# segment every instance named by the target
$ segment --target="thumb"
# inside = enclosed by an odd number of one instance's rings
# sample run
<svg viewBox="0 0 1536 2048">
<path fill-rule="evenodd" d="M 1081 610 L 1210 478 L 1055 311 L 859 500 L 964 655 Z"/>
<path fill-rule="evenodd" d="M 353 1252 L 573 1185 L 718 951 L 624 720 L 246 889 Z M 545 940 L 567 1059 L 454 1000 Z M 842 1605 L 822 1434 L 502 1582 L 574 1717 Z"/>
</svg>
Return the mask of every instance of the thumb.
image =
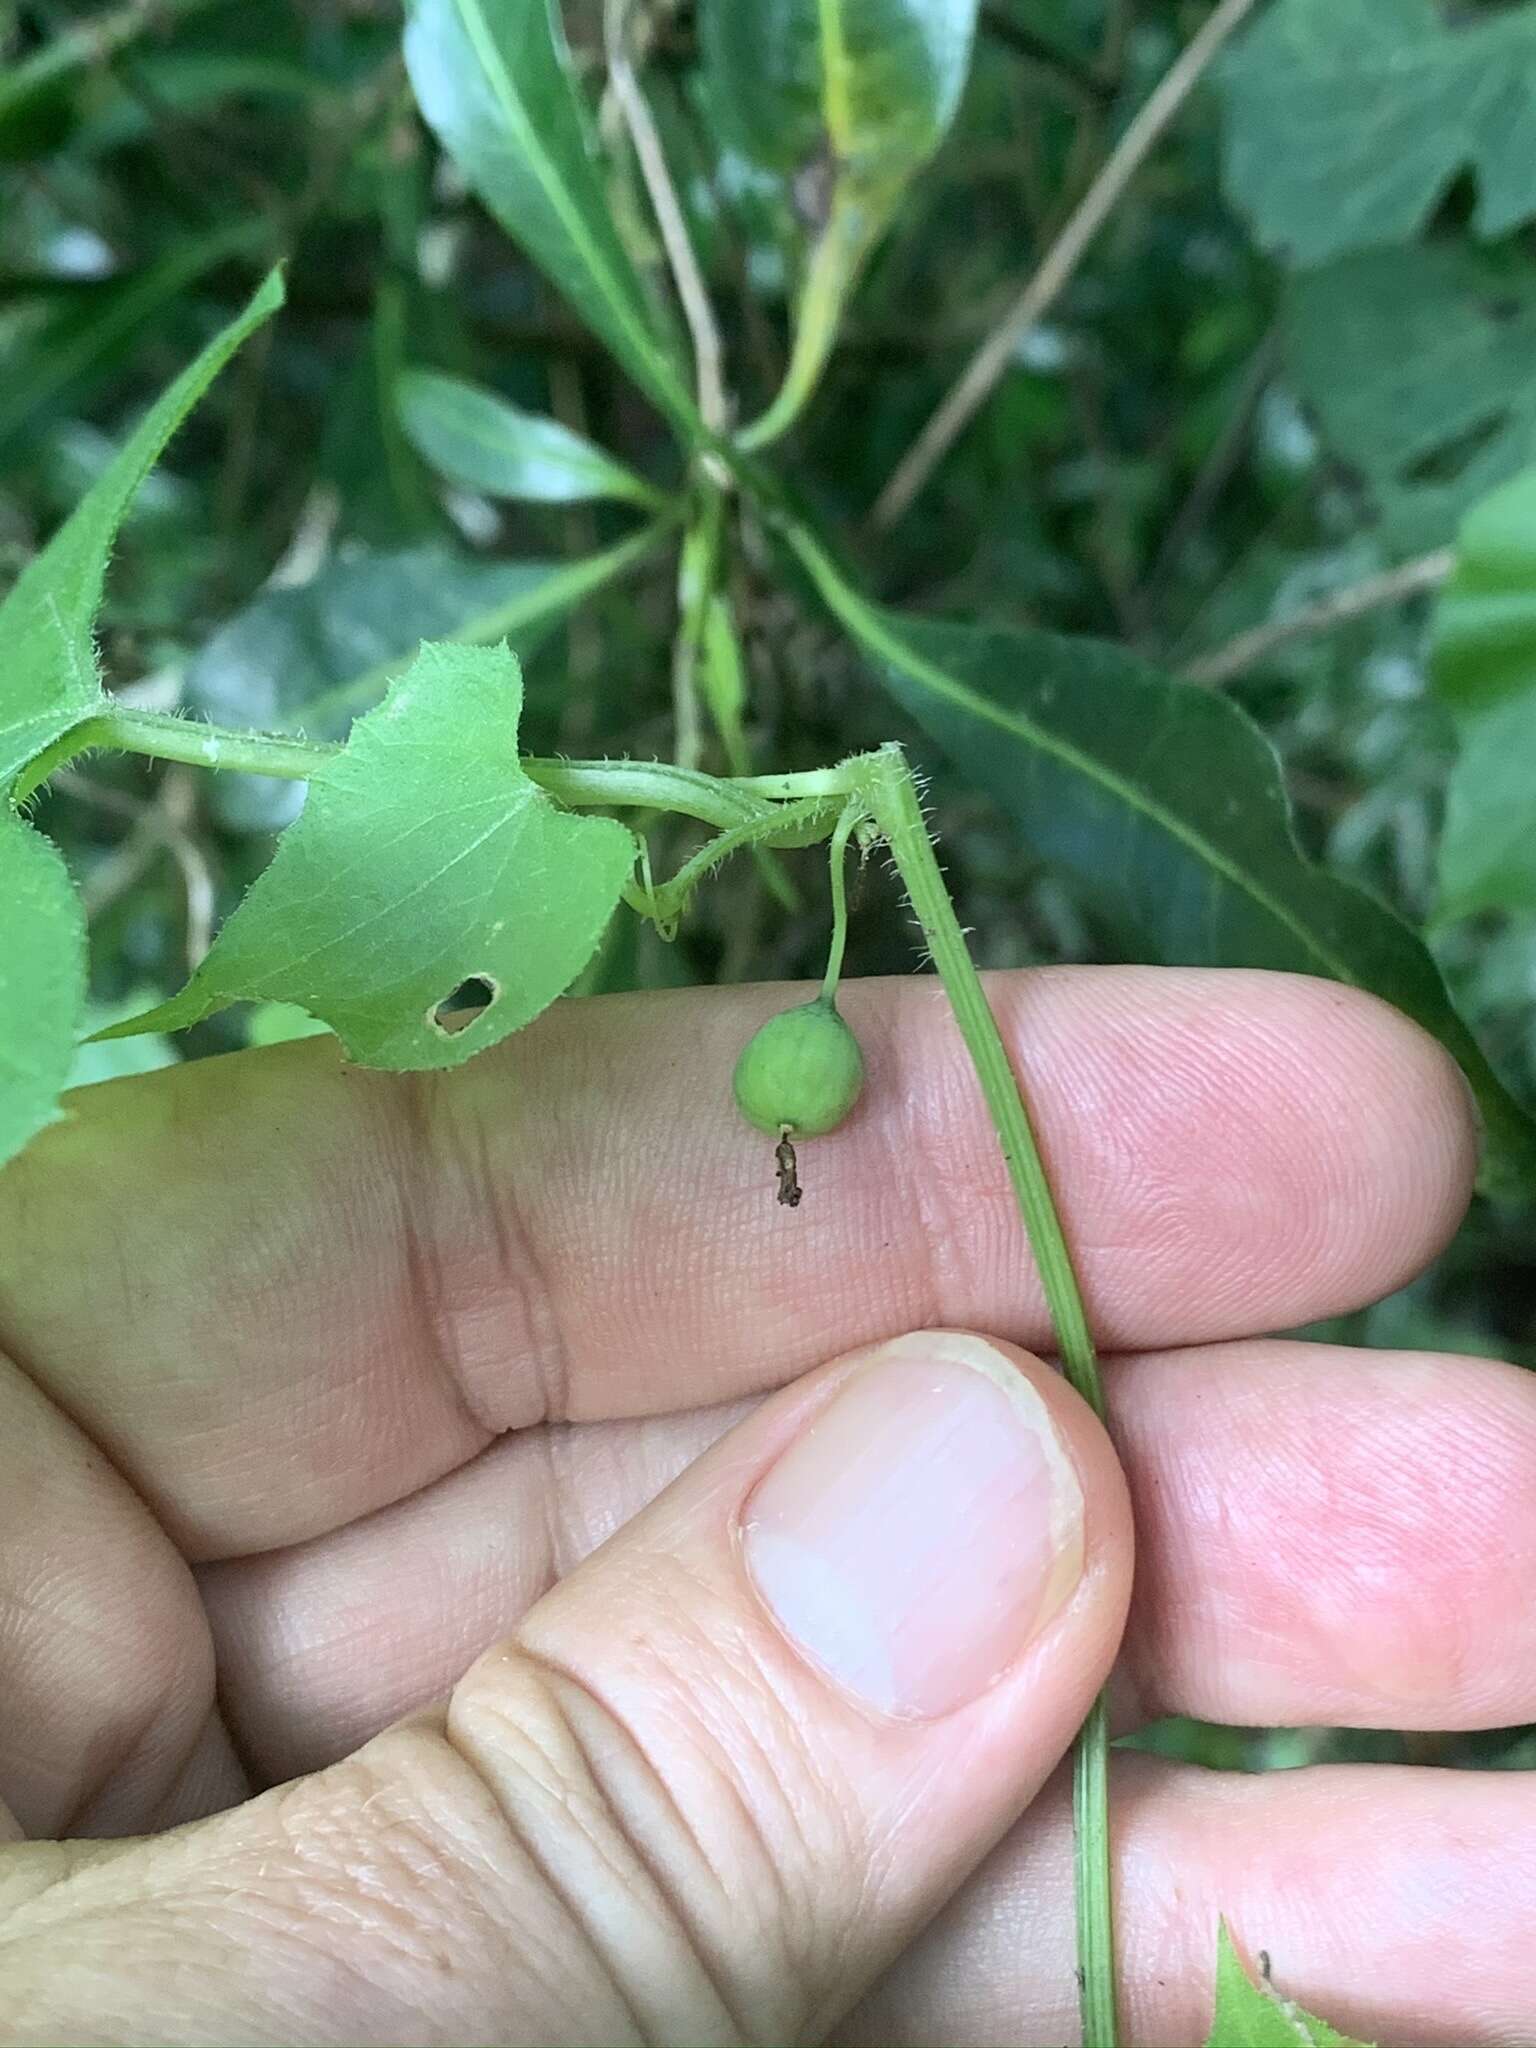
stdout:
<svg viewBox="0 0 1536 2048">
<path fill-rule="evenodd" d="M 1037 1359 L 973 1335 L 931 1331 L 826 1366 L 767 1402 L 530 1612 L 516 1635 L 477 1661 L 442 1711 L 398 1725 L 343 1764 L 157 1843 L 104 1850 L 11 1919 L 14 1939 L 39 1912 L 54 1935 L 23 1969 L 25 2039 L 775 2043 L 821 2038 L 1014 1821 L 1061 1757 L 1113 1662 L 1129 1592 L 1132 1538 L 1125 1486 L 1107 1437 L 1083 1403 Z M 67 2009 L 83 1965 L 89 1990 Z"/>
</svg>

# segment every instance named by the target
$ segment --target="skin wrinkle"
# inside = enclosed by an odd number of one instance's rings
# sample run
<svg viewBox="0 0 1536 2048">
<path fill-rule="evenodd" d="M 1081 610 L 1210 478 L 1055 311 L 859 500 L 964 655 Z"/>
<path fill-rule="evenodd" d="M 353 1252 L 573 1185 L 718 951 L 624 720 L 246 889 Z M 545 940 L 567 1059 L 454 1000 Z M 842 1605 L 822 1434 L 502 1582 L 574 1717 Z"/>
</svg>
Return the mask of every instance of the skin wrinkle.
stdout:
<svg viewBox="0 0 1536 2048">
<path fill-rule="evenodd" d="M 548 1832 L 547 1817 L 538 1811 L 552 1799 L 575 1822 L 587 1843 L 626 1893 L 633 1893 L 634 1878 L 625 1861 L 632 1858 L 650 1884 L 648 1907 L 660 1907 L 669 1931 L 684 1934 L 688 1955 L 722 2014 L 730 2015 L 693 1940 L 683 1899 L 670 1900 L 628 1815 L 623 1798 L 604 1797 L 588 1741 L 582 1737 L 568 1700 L 577 1694 L 628 1743 L 634 1760 L 670 1806 L 671 1795 L 649 1768 L 643 1751 L 606 1704 L 574 1673 L 524 1644 L 515 1650 L 491 1653 L 503 1666 L 515 1654 L 524 1683 L 513 1696 L 525 1705 L 530 1682 L 550 1709 L 556 1734 L 568 1739 L 577 1767 L 539 1747 L 539 1719 L 520 1710 L 515 1720 L 497 1704 L 477 1698 L 475 1671 L 455 1691 L 444 1725 L 445 1739 L 488 1789 L 506 1830 L 579 1933 L 584 1950 L 625 2011 L 636 2042 L 666 2048 L 667 2036 L 652 2028 L 643 1987 L 625 1982 L 624 1959 L 614 1952 L 613 1935 L 595 1924 L 594 1911 L 601 1892 L 592 1886 L 572 1884 L 537 1836 Z M 474 1720 L 483 1712 L 492 1722 L 491 1764 L 484 1741 L 471 1735 Z M 525 1815 L 515 1790 L 520 1783 L 534 1793 L 531 1810 Z M 590 1810 L 574 1801 L 573 1792 L 590 1789 L 596 1795 Z M 547 1783 L 526 1767 L 531 1757 L 545 1763 Z M 604 1825 L 613 1829 L 613 1841 L 601 1838 Z M 595 1812 L 600 1827 L 594 1832 L 588 1812 Z"/>
<path fill-rule="evenodd" d="M 1536 1540 L 1536 1381 L 1507 1367 L 1430 1355 L 1374 1354 L 1270 1341 L 1107 1362 L 1112 1418 L 1136 1498 L 1141 1533 L 1137 1602 L 1123 1666 L 1146 1713 L 1195 1712 L 1238 1721 L 1390 1723 L 1400 1713 L 1348 1659 L 1362 1616 L 1341 1597 L 1321 1632 L 1307 1620 L 1322 1589 L 1340 1578 L 1328 1559 L 1352 1549 L 1352 1516 L 1377 1484 L 1402 1500 L 1401 1638 L 1416 1654 L 1428 1652 L 1422 1559 L 1445 1581 L 1448 1612 L 1465 1614 L 1472 1585 L 1483 1608 L 1483 1667 L 1477 1695 L 1452 1704 L 1481 1726 L 1524 1719 L 1536 1680 L 1536 1613 L 1525 1599 L 1526 1542 Z M 534 1436 L 503 1440 L 431 1493 L 292 1552 L 204 1571 L 229 1702 L 272 1732 L 264 1768 L 275 1775 L 329 1761 L 336 1743 L 354 1743 L 452 1680 L 454 1663 L 507 1625 L 546 1585 L 529 1560 L 527 1534 L 551 1512 L 537 1494 L 549 1452 Z M 557 1485 L 568 1502 L 554 1511 L 576 1552 L 595 1546 L 755 1403 L 685 1417 L 571 1427 L 561 1432 Z M 344 1623 L 339 1587 L 355 1581 L 375 1622 L 419 1673 L 419 1690 L 401 1693 L 393 1660 L 370 1694 Z M 1335 1474 L 1333 1537 L 1298 1553 L 1288 1531 L 1325 1526 L 1311 1472 Z M 303 1665 L 268 1680 L 291 1612 L 310 1616 Z M 454 1554 L 454 1529 L 472 1526 L 490 1538 L 475 1578 L 466 1585 Z M 1402 1405 L 1421 1411 L 1399 1440 L 1382 1441 L 1382 1422 Z M 1299 1468 L 1283 1450 L 1285 1433 L 1317 1445 Z M 1454 1456 L 1434 1414 L 1460 1414 Z M 1444 1494 L 1418 1484 L 1419 1468 L 1443 1476 Z M 1296 1613 L 1288 1619 L 1285 1580 L 1296 1579 Z M 1477 1475 L 1470 1489 L 1454 1489 L 1458 1466 Z M 1400 1404 L 1394 1376 L 1402 1371 L 1413 1389 Z"/>
<path fill-rule="evenodd" d="M 6 1315 L 47 1362 L 51 1390 L 130 1439 L 126 1461 L 194 1555 L 232 1554 L 315 1533 L 406 1494 L 466 1456 L 462 1418 L 411 1351 L 391 1179 L 405 1164 L 396 1077 L 337 1071 L 323 1040 L 291 1046 L 93 1089 L 73 1124 L 45 1134 L 0 1185 L 0 1237 L 28 1267 L 15 1220 L 28 1209 L 57 1257 L 80 1257 L 85 1284 L 69 1302 L 12 1292 Z M 1106 1347 L 1119 1343 L 1133 1309 L 1136 1342 L 1228 1334 L 1236 1320 L 1284 1321 L 1337 1308 L 1391 1284 L 1432 1251 L 1455 1219 L 1472 1159 L 1462 1094 L 1431 1042 L 1372 1002 L 1283 977 L 1141 970 L 1077 970 L 993 978 L 1011 1039 L 1033 1087 Z M 911 1190 L 882 1185 L 866 1204 L 870 1140 L 850 1129 L 818 1147 L 821 1212 L 815 1234 L 773 1214 L 754 1137 L 696 1099 L 699 1066 L 777 1004 L 776 991 L 690 992 L 687 1012 L 664 996 L 590 999 L 449 1077 L 491 1123 L 493 1161 L 549 1150 L 541 1102 L 568 1070 L 548 1049 L 580 1024 L 577 1093 L 587 1150 L 566 1143 L 537 1199 L 547 1259 L 581 1281 L 566 1314 L 581 1413 L 651 1410 L 775 1385 L 845 1345 L 895 1333 L 912 1265 Z M 1085 1213 L 1074 1175 L 1093 1193 L 1104 1184 L 1100 1134 L 1153 1180 L 1208 1149 L 1207 1124 L 1235 1170 L 1284 1184 L 1240 1299 L 1199 1330 L 1201 1283 L 1236 1257 L 1230 1220 L 1192 1208 L 1182 1244 L 1129 1245 L 1124 1218 L 1140 1211 L 1136 1185 L 1120 1183 L 1115 1218 Z M 1395 1193 L 1370 1243 L 1335 1234 L 1312 1273 L 1278 1276 L 1287 1244 L 1332 1197 L 1308 1108 L 1348 1133 L 1374 1121 L 1346 1080 L 1361 1056 L 1395 1063 L 1394 1107 L 1376 1159 Z M 121 1238 L 146 1225 L 198 1249 L 185 1288 L 140 1302 L 132 1412 L 95 1413 L 117 1383 L 101 1353 L 123 1324 L 103 1322 L 82 1237 L 90 1221 L 60 1204 L 64 1185 L 89 1186 Z M 1202 1084 L 1173 1128 L 1161 1122 L 1149 1077 L 1166 1071 L 1165 1045 L 1186 1057 L 1191 1016 L 1240 1041 L 1262 1011 L 1315 1048 L 1308 1076 L 1251 1081 L 1247 1131 L 1230 1129 L 1229 1088 Z M 230 1145 L 245 1149 L 249 1187 L 271 1175 L 286 1199 L 257 1207 L 284 1239 L 284 1302 L 254 1296 L 248 1274 L 225 1289 L 225 1241 L 245 1243 L 253 1203 L 229 1199 Z M 847 1002 L 911 1038 L 905 1073 L 950 1059 L 929 989 L 900 982 L 851 986 Z M 1000 1270 L 979 1272 L 965 1321 L 1041 1342 L 1038 1301 L 1013 1248 Z M 943 1131 L 958 1185 L 976 1189 L 959 1231 L 1004 1198 L 1001 1168 L 974 1103 Z M 134 1137 L 167 1124 L 153 1083 L 172 1091 L 195 1132 L 168 1156 Z M 1078 1128 L 1073 1091 L 1086 1062 L 1108 1105 L 1098 1127 Z M 622 1095 L 634 1105 L 631 1143 L 616 1173 L 605 1105 Z M 220 1419 L 215 1457 L 188 1458 L 188 1414 Z M 129 1166 L 159 1191 L 150 1214 L 116 1180 Z M 303 1443 L 285 1443 L 300 1388 L 315 1403 Z M 315 1246 L 341 1217 L 344 1257 L 316 1260 Z M 214 1383 L 172 1386 L 172 1365 L 184 1357 Z M 287 1487 L 271 1484 L 277 1450 L 295 1460 Z M 354 1404 L 348 1439 L 330 1436 L 341 1403 Z M 683 1059 L 677 1018 L 701 1019 Z M 483 1231 L 484 1218 L 456 1209 L 442 1219 Z M 736 1305 L 728 1347 L 718 1323 L 725 1300 Z M 668 1092 L 694 1086 L 689 1116 Z M 663 1227 L 677 1255 L 655 1258 Z M 217 1319 L 206 1282 L 221 1273 Z M 946 1106 L 916 1087 L 934 1117 Z"/>
</svg>

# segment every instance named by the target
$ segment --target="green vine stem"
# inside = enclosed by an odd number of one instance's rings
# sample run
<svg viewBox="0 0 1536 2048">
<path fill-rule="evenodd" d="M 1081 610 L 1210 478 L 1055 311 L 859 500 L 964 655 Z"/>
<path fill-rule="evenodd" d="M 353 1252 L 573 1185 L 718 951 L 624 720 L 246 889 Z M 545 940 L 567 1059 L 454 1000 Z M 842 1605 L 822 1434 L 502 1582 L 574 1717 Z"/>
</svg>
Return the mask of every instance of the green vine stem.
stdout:
<svg viewBox="0 0 1536 2048">
<path fill-rule="evenodd" d="M 832 932 L 820 999 L 829 1006 L 834 1002 L 844 959 L 848 922 L 846 876 L 846 859 L 849 841 L 854 830 L 866 813 L 863 805 L 855 801 L 845 804 L 832 833 L 829 847 Z"/>
<path fill-rule="evenodd" d="M 1106 1414 L 1097 1360 L 1066 1239 L 1025 1104 L 943 879 L 910 770 L 899 747 L 892 745 L 867 758 L 867 795 L 965 1040 L 1000 1145 L 1038 1268 L 1067 1378 L 1102 1421 Z M 1077 1933 L 1084 2048 L 1115 2048 L 1118 2034 L 1107 1799 L 1108 1723 L 1102 1694 L 1077 1737 L 1074 1774 Z"/>
</svg>

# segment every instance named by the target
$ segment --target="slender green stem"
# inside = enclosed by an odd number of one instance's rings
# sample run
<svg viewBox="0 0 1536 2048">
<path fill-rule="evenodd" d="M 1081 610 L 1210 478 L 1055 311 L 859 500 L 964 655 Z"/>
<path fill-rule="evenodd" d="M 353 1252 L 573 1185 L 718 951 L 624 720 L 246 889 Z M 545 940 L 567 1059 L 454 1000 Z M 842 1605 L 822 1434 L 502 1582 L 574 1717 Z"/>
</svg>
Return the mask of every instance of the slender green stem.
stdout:
<svg viewBox="0 0 1536 2048">
<path fill-rule="evenodd" d="M 734 852 L 767 844 L 814 844 L 834 814 L 832 805 L 825 799 L 814 797 L 777 806 L 726 829 L 686 861 L 666 883 L 646 886 L 647 902 L 633 905 L 663 928 L 675 924 L 700 882 Z"/>
<path fill-rule="evenodd" d="M 1062 1225 L 1022 1095 L 943 880 L 912 778 L 899 746 L 866 758 L 868 796 L 970 1053 L 1034 1253 L 1068 1380 L 1102 1420 L 1105 1409 L 1095 1350 Z M 1107 1799 L 1108 1724 L 1102 1695 L 1076 1740 L 1074 1788 L 1077 1913 L 1084 2048 L 1116 2048 L 1117 2024 Z"/>
<path fill-rule="evenodd" d="M 834 1001 L 842 969 L 846 945 L 847 927 L 846 855 L 851 834 L 865 813 L 862 804 L 851 802 L 844 806 L 830 840 L 830 877 L 832 920 L 832 931 L 821 993 L 821 1000 L 829 1005 Z"/>
<path fill-rule="evenodd" d="M 1081 2032 L 1085 2048 L 1113 2048 L 1118 2038 L 1117 1982 L 1113 1935 L 1112 1856 L 1108 1822 L 1109 1798 L 1108 1778 L 1109 1736 L 1107 1692 L 1100 1693 L 1075 1741 L 1073 1784 L 1075 1831 L 1076 1936 L 1079 1972 Z"/>
<path fill-rule="evenodd" d="M 284 734 L 233 731 L 200 721 L 116 707 L 75 727 L 54 749 L 33 764 L 15 797 L 23 801 L 57 768 L 81 752 L 106 747 L 155 759 L 289 780 L 305 780 L 324 771 L 344 750 L 339 743 L 303 740 Z M 755 788 L 657 762 L 615 760 L 575 761 L 524 757 L 522 770 L 559 801 L 575 807 L 644 808 L 671 811 L 723 829 L 757 820 L 782 820 L 782 805 Z M 782 798 L 823 797 L 839 792 L 822 787 L 820 776 L 808 778 L 811 788 L 785 787 Z"/>
<path fill-rule="evenodd" d="M 780 439 L 799 417 L 815 391 L 832 352 L 844 306 L 870 232 L 860 203 L 842 190 L 834 198 L 829 216 L 812 252 L 799 297 L 790 357 L 781 387 L 765 412 L 738 432 L 735 445 L 743 451 L 760 451 Z"/>
</svg>

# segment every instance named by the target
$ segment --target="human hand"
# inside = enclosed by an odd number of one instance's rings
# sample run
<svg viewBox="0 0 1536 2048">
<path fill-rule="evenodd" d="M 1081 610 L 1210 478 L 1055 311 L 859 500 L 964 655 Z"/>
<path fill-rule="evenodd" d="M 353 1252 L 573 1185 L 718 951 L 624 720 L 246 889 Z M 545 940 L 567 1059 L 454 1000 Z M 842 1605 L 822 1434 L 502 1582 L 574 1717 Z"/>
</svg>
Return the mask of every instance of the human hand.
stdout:
<svg viewBox="0 0 1536 2048">
<path fill-rule="evenodd" d="M 999 1159 L 937 986 L 915 980 L 844 987 L 871 1069 L 861 1111 L 802 1155 L 803 1207 L 778 1209 L 764 1146 L 728 1105 L 734 1054 L 783 994 L 756 989 L 573 1002 L 450 1077 L 351 1072 L 317 1039 L 94 1089 L 0 1181 L 0 1710 L 0 1783 L 17 1845 L 0 1852 L 0 2037 L 23 2042 L 1058 2042 L 1073 2029 L 1069 1827 L 1057 1762 L 1112 1663 L 1124 1715 L 1451 1728 L 1507 1724 L 1536 1712 L 1536 1643 L 1523 1561 L 1536 1534 L 1536 1386 L 1495 1363 L 1311 1347 L 1257 1336 L 1368 1300 L 1407 1279 L 1444 1241 L 1466 1201 L 1474 1147 L 1464 1089 L 1431 1041 L 1370 999 L 1326 984 L 1239 973 L 1071 970 L 993 978 L 994 1002 L 1026 1079 L 1108 1365 L 1116 1449 L 1058 1377 L 1029 1357 L 937 1325 L 1043 1347 L 1050 1334 Z M 1524 1779 L 1368 1766 L 1231 1778 L 1129 1757 L 1114 1790 L 1127 2037 L 1148 2044 L 1203 2038 L 1217 1914 L 1274 1956 L 1286 1993 L 1385 2044 L 1513 2039 L 1531 2012 L 1532 1792 Z"/>
</svg>

